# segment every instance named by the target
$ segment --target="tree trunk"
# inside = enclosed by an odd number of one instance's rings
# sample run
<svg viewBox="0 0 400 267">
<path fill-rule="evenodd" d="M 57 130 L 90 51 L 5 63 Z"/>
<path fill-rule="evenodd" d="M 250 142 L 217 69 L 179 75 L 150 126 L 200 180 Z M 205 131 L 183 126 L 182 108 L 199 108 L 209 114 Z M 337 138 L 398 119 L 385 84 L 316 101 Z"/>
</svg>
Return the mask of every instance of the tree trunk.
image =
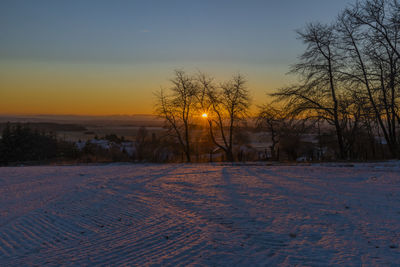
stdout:
<svg viewBox="0 0 400 267">
<path fill-rule="evenodd" d="M 227 161 L 232 162 L 234 162 L 234 158 L 233 153 L 231 147 L 229 150 L 229 148 L 225 151 L 226 153 Z"/>
</svg>

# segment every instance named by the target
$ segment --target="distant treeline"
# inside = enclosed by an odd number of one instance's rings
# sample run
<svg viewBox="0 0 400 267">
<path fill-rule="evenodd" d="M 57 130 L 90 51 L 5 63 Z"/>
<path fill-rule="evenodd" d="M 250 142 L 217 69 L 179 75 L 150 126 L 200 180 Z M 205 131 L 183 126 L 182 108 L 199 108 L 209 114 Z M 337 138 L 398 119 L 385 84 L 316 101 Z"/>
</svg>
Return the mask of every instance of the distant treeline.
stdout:
<svg viewBox="0 0 400 267">
<path fill-rule="evenodd" d="M 129 162 L 153 162 L 157 163 L 180 162 L 186 161 L 186 154 L 182 151 L 179 143 L 174 136 L 168 134 L 168 129 L 158 135 L 151 133 L 143 126 L 139 129 L 134 140 L 127 140 L 114 134 L 75 143 L 58 139 L 54 133 L 43 132 L 29 128 L 26 124 L 7 124 L 1 133 L 0 146 L 0 165 L 5 166 L 10 165 L 29 164 L 33 165 L 59 163 L 65 164 L 82 163 Z M 265 114 L 254 127 L 235 128 L 233 138 L 233 161 L 329 161 L 338 159 L 339 151 L 334 131 L 317 123 L 304 120 L 291 120 L 284 118 L 278 121 L 272 120 Z M 193 162 L 208 162 L 229 161 L 224 150 L 218 148 L 208 134 L 207 128 L 199 124 L 190 126 L 191 130 L 191 158 Z M 387 145 L 370 138 L 366 133 L 359 133 L 352 149 L 351 160 L 377 160 L 391 158 Z M 252 140 L 257 139 L 270 139 L 274 142 L 264 143 L 262 147 L 253 146 Z M 311 134 L 317 132 L 320 134 Z"/>
<path fill-rule="evenodd" d="M 11 163 L 28 162 L 33 162 L 38 161 L 43 162 L 55 159 L 56 158 L 72 158 L 76 156 L 76 150 L 72 144 L 58 140 L 54 134 L 50 133 L 42 132 L 36 129 L 35 130 L 28 127 L 28 124 L 15 124 L 7 123 L 2 132 L 0 143 L 0 161 L 2 165 L 7 165 Z"/>
</svg>

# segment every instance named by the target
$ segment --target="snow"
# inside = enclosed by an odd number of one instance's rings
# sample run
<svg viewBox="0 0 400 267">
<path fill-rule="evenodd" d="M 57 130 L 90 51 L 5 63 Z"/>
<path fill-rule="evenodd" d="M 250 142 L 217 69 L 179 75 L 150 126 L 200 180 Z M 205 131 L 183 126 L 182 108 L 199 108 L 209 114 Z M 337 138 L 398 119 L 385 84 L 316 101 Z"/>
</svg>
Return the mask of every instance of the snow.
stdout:
<svg viewBox="0 0 400 267">
<path fill-rule="evenodd" d="M 166 265 L 235 266 L 239 265 L 256 266 L 398 266 L 400 258 L 400 165 L 397 161 L 377 164 L 327 164 L 282 166 L 211 164 L 195 164 L 143 165 L 120 164 L 84 166 L 15 167 L 0 168 L 0 266 L 61 265 L 139 265 Z"/>
</svg>

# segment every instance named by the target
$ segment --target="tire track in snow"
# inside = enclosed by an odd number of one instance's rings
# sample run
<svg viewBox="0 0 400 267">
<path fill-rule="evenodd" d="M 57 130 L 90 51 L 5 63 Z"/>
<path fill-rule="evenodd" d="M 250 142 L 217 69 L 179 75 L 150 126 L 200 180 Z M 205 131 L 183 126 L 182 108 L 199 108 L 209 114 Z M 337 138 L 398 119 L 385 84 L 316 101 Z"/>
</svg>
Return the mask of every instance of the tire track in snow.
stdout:
<svg viewBox="0 0 400 267">
<path fill-rule="evenodd" d="M 150 214 L 148 209 L 152 204 L 147 200 L 146 206 L 142 207 L 139 213 L 142 213 L 140 217 L 144 218 L 149 217 L 157 222 L 149 226 L 146 224 L 130 232 L 131 235 L 127 235 L 126 231 L 120 231 L 115 225 L 116 223 L 109 223 L 117 220 L 115 218 L 124 214 L 137 213 L 139 210 L 133 211 L 126 206 L 123 206 L 124 202 L 119 198 L 107 202 L 107 197 L 114 196 L 116 192 L 121 193 L 118 189 L 110 195 L 110 191 L 100 195 L 96 190 L 89 190 L 94 186 L 108 186 L 113 184 L 113 181 L 108 180 L 104 183 L 97 184 L 95 182 L 86 189 L 84 185 L 80 190 L 82 190 L 81 199 L 73 201 L 79 206 L 74 206 L 70 209 L 65 206 L 71 203 L 69 197 L 65 196 L 60 205 L 57 203 L 51 208 L 55 208 L 57 215 L 62 215 L 61 221 L 71 220 L 79 223 L 71 229 L 64 229 L 58 225 L 51 224 L 51 222 L 40 220 L 38 214 L 29 214 L 35 216 L 26 216 L 20 219 L 19 228 L 9 230 L 14 236 L 9 239 L 18 240 L 19 247 L 13 246 L 14 251 L 9 251 L 7 256 L 18 254 L 28 254 L 29 250 L 33 254 L 37 252 L 37 246 L 42 240 L 46 240 L 47 247 L 56 243 L 50 241 L 58 237 L 59 232 L 63 234 L 59 243 L 69 243 L 72 241 L 64 242 L 64 238 L 69 235 L 68 240 L 77 240 L 81 239 L 79 233 L 83 228 L 88 234 L 89 240 L 94 235 L 99 223 L 103 223 L 107 225 L 106 229 L 113 229 L 108 233 L 96 237 L 96 246 L 103 246 L 107 243 L 111 243 L 126 242 L 127 238 L 139 244 L 148 242 L 152 243 L 151 238 L 155 240 L 152 246 L 144 246 L 147 252 L 140 252 L 139 247 L 143 247 L 143 245 L 132 245 L 126 246 L 121 250 L 122 256 L 127 255 L 132 252 L 144 259 L 148 253 L 154 253 L 166 247 L 164 238 L 158 232 L 169 232 L 179 225 L 177 222 L 170 224 L 174 221 L 172 213 L 168 223 L 163 222 L 165 214 L 158 218 L 154 214 Z M 39 250 L 43 250 L 42 255 L 49 261 L 65 254 L 85 254 L 90 255 L 95 258 L 101 256 L 92 252 L 94 243 L 81 240 L 77 249 L 74 243 L 60 249 L 51 250 L 46 257 L 46 248 L 40 247 Z M 133 179 L 135 189 L 143 191 L 143 186 L 147 186 L 152 182 L 166 176 L 180 166 L 173 166 L 154 175 L 135 176 Z M 115 251 L 109 255 L 100 251 L 102 259 L 99 263 L 107 264 L 108 260 L 112 261 L 115 257 Z M 80 211 L 87 211 L 88 213 L 85 219 L 70 218 L 69 215 Z M 111 204 L 98 209 L 91 210 L 101 200 Z M 75 263 L 84 263 L 88 260 L 85 257 L 74 260 Z M 20 236 L 29 237 L 28 240 L 40 240 L 37 242 L 24 242 Z M 101 210 L 107 211 L 109 215 L 101 214 L 95 214 Z M 185 233 L 189 235 L 193 235 L 197 232 L 193 230 Z M 45 228 L 46 229 L 55 228 L 56 230 L 44 232 Z M 140 259 L 137 257 L 130 258 L 132 262 Z M 41 259 L 35 258 L 34 262 L 40 263 Z M 177 237 L 176 242 L 181 243 L 182 240 Z M 141 242 L 136 236 L 143 236 Z M 190 240 L 186 243 L 191 243 L 195 244 L 194 240 Z M 4 238 L 0 237 L 0 245 Z M 72 198 L 76 198 L 75 191 Z M 29 226 L 34 225 L 34 230 Z M 126 176 L 122 180 L 126 181 Z M 163 240 L 159 243 L 159 238 Z M 109 212 L 114 210 L 118 212 Z M 154 234 L 148 234 L 149 231 Z"/>
<path fill-rule="evenodd" d="M 385 254 L 387 259 L 371 259 L 371 251 L 355 246 L 365 241 L 355 240 L 353 249 L 336 242 L 346 240 L 344 234 L 337 234 L 346 218 L 339 220 L 335 214 L 321 215 L 318 211 L 332 198 L 320 192 L 326 185 L 320 184 L 314 175 L 308 175 L 306 169 L 299 173 L 293 168 L 289 170 L 276 168 L 272 170 L 259 167 L 237 166 L 191 165 L 153 165 L 105 166 L 64 170 L 63 175 L 73 175 L 84 174 L 84 182 L 58 198 L 0 227 L 0 266 L 40 265 L 96 265 L 100 266 L 119 265 L 156 265 L 169 266 L 198 265 L 202 266 L 217 265 L 247 265 L 254 266 L 277 265 L 300 265 L 322 266 L 338 264 L 355 265 L 370 262 L 374 265 L 386 265 L 400 256 L 395 249 Z M 299 230 L 297 238 L 289 238 L 288 233 L 293 230 Z M 359 257 L 359 250 L 370 252 L 369 256 Z M 327 225 L 330 219 L 323 216 L 333 216 L 335 224 Z M 322 247 L 331 241 L 332 251 Z M 316 231 L 326 233 L 326 237 L 319 235 Z M 389 233 L 382 231 L 383 236 L 387 237 Z M 391 230 L 397 227 L 386 226 Z M 302 184 L 302 174 L 305 178 Z M 49 168 L 50 173 L 55 169 Z"/>
</svg>

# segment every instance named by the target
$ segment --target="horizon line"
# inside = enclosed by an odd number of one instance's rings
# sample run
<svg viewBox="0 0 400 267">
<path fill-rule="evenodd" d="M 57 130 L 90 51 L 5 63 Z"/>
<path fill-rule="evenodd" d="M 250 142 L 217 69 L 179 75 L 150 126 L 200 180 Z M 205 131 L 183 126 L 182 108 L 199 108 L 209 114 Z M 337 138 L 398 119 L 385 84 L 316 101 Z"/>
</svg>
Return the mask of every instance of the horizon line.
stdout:
<svg viewBox="0 0 400 267">
<path fill-rule="evenodd" d="M 149 113 L 144 113 L 124 114 L 97 114 L 99 115 L 93 114 L 56 114 L 44 113 L 40 114 L 36 113 L 0 113 L 1 118 L 2 117 L 9 116 L 14 116 L 18 117 L 23 116 L 61 116 L 68 117 L 66 116 L 73 117 L 122 117 L 141 116 L 157 116 L 157 115 Z"/>
</svg>

